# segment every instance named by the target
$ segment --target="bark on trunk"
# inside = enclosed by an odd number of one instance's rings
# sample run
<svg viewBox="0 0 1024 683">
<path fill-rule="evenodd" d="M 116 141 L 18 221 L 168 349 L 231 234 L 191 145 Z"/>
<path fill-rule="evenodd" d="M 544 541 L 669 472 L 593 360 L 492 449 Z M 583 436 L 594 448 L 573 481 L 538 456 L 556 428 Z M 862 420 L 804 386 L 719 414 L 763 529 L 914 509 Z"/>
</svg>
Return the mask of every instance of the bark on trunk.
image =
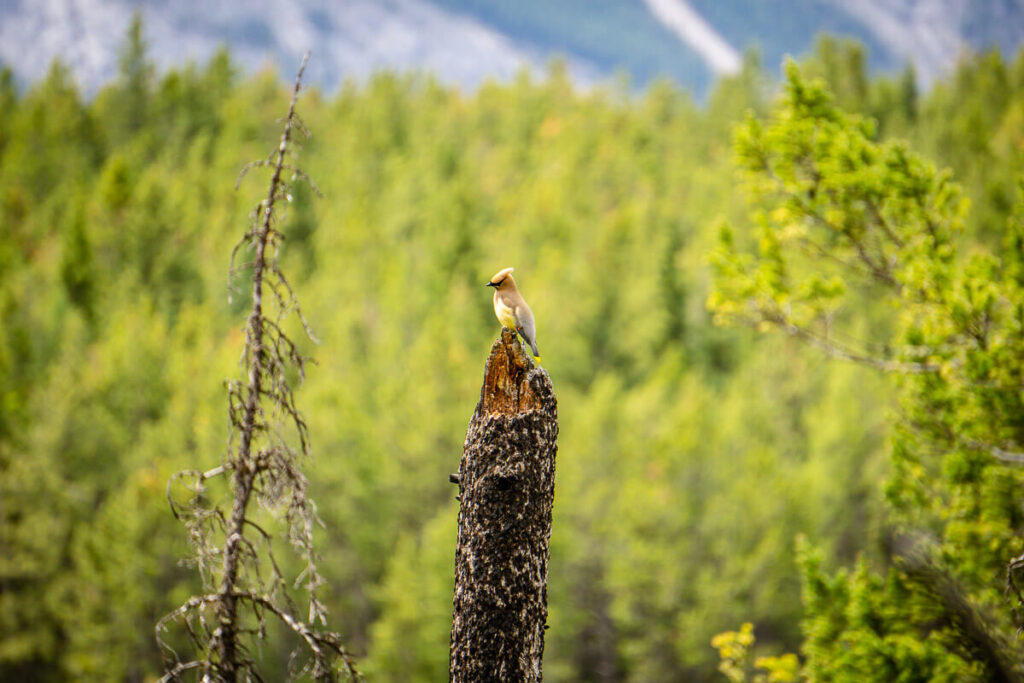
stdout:
<svg viewBox="0 0 1024 683">
<path fill-rule="evenodd" d="M 558 427 L 557 404 L 549 376 L 523 350 L 514 331 L 504 328 L 500 338 L 494 342 L 487 362 L 481 397 L 468 429 L 458 479 L 461 500 L 455 568 L 454 612 L 450 648 L 450 682 L 461 683 L 540 681 L 547 612 L 546 592 Z"/>
</svg>

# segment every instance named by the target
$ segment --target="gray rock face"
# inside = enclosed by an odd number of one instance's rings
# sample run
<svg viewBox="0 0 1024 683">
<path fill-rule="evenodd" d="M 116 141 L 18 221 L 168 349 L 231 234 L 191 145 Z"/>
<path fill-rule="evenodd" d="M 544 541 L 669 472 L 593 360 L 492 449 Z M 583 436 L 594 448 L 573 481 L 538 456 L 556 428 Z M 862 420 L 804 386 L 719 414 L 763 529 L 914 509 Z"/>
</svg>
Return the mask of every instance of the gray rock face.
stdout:
<svg viewBox="0 0 1024 683">
<path fill-rule="evenodd" d="M 349 78 L 362 79 L 379 69 L 417 70 L 434 73 L 443 81 L 471 89 L 487 78 L 510 79 L 523 66 L 541 67 L 545 55 L 518 43 L 471 17 L 444 10 L 425 0 L 296 0 L 250 0 L 244 3 L 190 0 L 134 2 L 130 0 L 3 0 L 0 4 L 0 61 L 10 65 L 21 80 L 31 82 L 43 76 L 52 60 L 58 57 L 69 65 L 81 86 L 89 93 L 115 76 L 118 51 L 134 10 L 141 10 L 147 43 L 159 68 L 181 65 L 188 61 L 205 62 L 220 45 L 229 44 L 233 58 L 250 71 L 271 63 L 291 73 L 307 49 L 313 52 L 307 75 L 310 82 L 331 90 Z M 597 73 L 582 60 L 571 60 L 571 67 L 579 78 L 593 78 Z"/>
<path fill-rule="evenodd" d="M 134 10 L 143 13 L 146 37 L 158 67 L 180 66 L 189 60 L 204 62 L 220 45 L 229 44 L 234 59 L 250 72 L 269 63 L 290 74 L 307 48 L 313 51 L 308 74 L 310 82 L 331 91 L 347 79 L 362 80 L 380 68 L 430 72 L 443 82 L 472 90 L 486 79 L 510 80 L 523 66 L 538 70 L 555 55 L 565 59 L 575 80 L 585 85 L 612 77 L 617 69 L 625 69 L 639 85 L 658 75 L 668 75 L 701 95 L 715 76 L 735 72 L 744 49 L 758 44 L 771 71 L 783 54 L 803 55 L 821 30 L 849 34 L 869 44 L 874 68 L 896 70 L 913 61 L 922 86 L 945 74 L 965 50 L 994 47 L 1011 54 L 1024 43 L 1024 0 L 742 0 L 726 3 L 708 0 L 621 0 L 621 4 L 519 0 L 516 4 L 457 0 L 252 0 L 242 3 L 193 0 L 0 0 L 0 61 L 12 68 L 22 83 L 38 80 L 56 57 L 68 64 L 86 93 L 92 93 L 115 74 L 118 50 Z"/>
</svg>

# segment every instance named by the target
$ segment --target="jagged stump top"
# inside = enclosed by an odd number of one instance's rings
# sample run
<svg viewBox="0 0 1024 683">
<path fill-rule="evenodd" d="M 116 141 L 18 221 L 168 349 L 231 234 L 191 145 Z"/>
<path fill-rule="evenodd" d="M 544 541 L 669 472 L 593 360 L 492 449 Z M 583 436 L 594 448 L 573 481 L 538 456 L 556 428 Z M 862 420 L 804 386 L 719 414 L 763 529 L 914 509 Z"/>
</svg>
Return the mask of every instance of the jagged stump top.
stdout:
<svg viewBox="0 0 1024 683">
<path fill-rule="evenodd" d="M 535 410 L 553 410 L 553 417 L 557 417 L 557 407 L 550 378 L 545 370 L 537 365 L 521 346 L 517 333 L 509 328 L 502 328 L 501 335 L 492 345 L 486 365 L 480 400 L 476 409 L 477 414 L 485 415 L 496 414 L 514 415 Z"/>
</svg>

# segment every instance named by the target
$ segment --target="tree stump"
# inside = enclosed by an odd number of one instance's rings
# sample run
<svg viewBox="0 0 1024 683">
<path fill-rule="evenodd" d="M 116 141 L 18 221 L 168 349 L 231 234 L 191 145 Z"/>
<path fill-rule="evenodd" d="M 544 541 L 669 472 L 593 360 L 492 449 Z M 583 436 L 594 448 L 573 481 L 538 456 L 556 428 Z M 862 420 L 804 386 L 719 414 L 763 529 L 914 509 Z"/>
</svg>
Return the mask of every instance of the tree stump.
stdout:
<svg viewBox="0 0 1024 683">
<path fill-rule="evenodd" d="M 547 613 L 546 592 L 558 430 L 557 405 L 549 375 L 524 352 L 514 331 L 505 328 L 490 350 L 479 403 L 470 422 L 457 480 L 460 490 L 459 528 L 455 562 L 454 612 L 450 648 L 450 681 L 457 683 L 540 681 Z"/>
</svg>

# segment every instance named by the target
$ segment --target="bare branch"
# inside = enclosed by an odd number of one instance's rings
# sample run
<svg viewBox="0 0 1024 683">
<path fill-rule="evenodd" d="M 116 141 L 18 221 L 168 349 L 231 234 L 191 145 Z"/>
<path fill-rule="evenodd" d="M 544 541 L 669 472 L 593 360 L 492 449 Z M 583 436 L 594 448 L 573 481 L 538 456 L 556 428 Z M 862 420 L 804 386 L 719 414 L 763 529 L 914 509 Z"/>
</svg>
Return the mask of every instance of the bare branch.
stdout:
<svg viewBox="0 0 1024 683">
<path fill-rule="evenodd" d="M 234 187 L 236 191 L 239 189 L 241 182 L 246 174 L 253 168 L 273 165 L 273 152 L 265 159 L 259 160 L 248 163 L 242 168 L 238 176 Z"/>
<path fill-rule="evenodd" d="M 904 241 L 900 239 L 883 215 L 879 206 L 870 196 L 866 201 L 877 223 L 887 236 L 897 247 L 902 249 L 904 246 Z"/>
<path fill-rule="evenodd" d="M 887 372 L 900 372 L 913 374 L 935 372 L 939 371 L 939 366 L 927 363 L 917 363 L 900 361 L 868 355 L 849 348 L 833 339 L 817 334 L 806 328 L 798 326 L 790 321 L 780 314 L 776 313 L 760 312 L 765 321 L 775 325 L 791 336 L 803 340 L 834 358 L 869 366 Z"/>
<path fill-rule="evenodd" d="M 764 171 L 777 185 L 781 194 L 797 204 L 804 214 L 832 232 L 845 238 L 855 250 L 859 258 L 876 279 L 898 291 L 902 291 L 903 285 L 894 276 L 889 265 L 884 263 L 879 263 L 871 257 L 862 241 L 855 238 L 851 232 L 838 225 L 834 224 L 812 206 L 808 202 L 802 195 L 789 189 L 783 179 L 778 176 L 770 166 L 766 164 Z"/>
<path fill-rule="evenodd" d="M 303 171 L 299 168 L 290 164 L 283 164 L 282 169 L 293 171 L 293 179 L 300 179 L 306 182 L 317 197 L 323 197 L 323 195 L 315 181 Z"/>
<path fill-rule="evenodd" d="M 1024 452 L 1008 450 L 999 446 L 972 439 L 963 440 L 964 445 L 972 449 L 988 453 L 1000 461 L 1012 464 L 1024 464 Z"/>
<path fill-rule="evenodd" d="M 304 378 L 306 359 L 282 327 L 282 320 L 294 311 L 306 333 L 316 342 L 293 290 L 277 264 L 277 249 L 284 236 L 273 226 L 280 224 L 279 203 L 290 201 L 290 180 L 307 181 L 319 196 L 319 188 L 301 169 L 288 162 L 293 132 L 308 135 L 294 111 L 308 57 L 306 53 L 297 77 L 276 152 L 241 169 L 239 182 L 252 167 L 273 168 L 265 197 L 252 211 L 250 226 L 233 248 L 229 265 L 229 296 L 235 269 L 235 256 L 243 246 L 251 252 L 252 306 L 244 325 L 244 343 L 240 361 L 246 379 L 227 382 L 230 431 L 225 461 L 208 471 L 188 470 L 172 476 L 166 493 L 174 516 L 185 523 L 194 552 L 193 559 L 203 580 L 205 595 L 192 597 L 156 624 L 157 641 L 168 659 L 164 680 L 175 680 L 192 669 L 205 681 L 233 683 L 239 680 L 261 680 L 248 643 L 266 637 L 266 615 L 273 615 L 299 636 L 310 657 L 303 670 L 318 680 L 337 680 L 334 660 L 340 658 L 349 677 L 359 677 L 337 634 L 312 628 L 295 616 L 296 610 L 287 593 L 288 583 L 274 554 L 271 533 L 251 518 L 253 502 L 274 512 L 284 511 L 283 525 L 286 537 L 301 558 L 304 566 L 294 583 L 308 589 L 310 621 L 325 624 L 326 609 L 315 593 L 324 582 L 317 568 L 313 537 L 316 507 L 307 494 L 307 480 L 297 461 L 309 453 L 308 428 L 297 406 L 288 378 L 293 368 Z M 172 622 L 184 627 L 198 655 L 183 663 L 161 636 Z M 208 501 L 204 484 L 209 479 L 229 472 L 230 505 Z M 187 505 L 176 503 L 170 492 L 175 481 L 182 481 L 192 497 Z M 282 424 L 299 436 L 299 448 L 290 446 L 281 428 Z"/>
</svg>

